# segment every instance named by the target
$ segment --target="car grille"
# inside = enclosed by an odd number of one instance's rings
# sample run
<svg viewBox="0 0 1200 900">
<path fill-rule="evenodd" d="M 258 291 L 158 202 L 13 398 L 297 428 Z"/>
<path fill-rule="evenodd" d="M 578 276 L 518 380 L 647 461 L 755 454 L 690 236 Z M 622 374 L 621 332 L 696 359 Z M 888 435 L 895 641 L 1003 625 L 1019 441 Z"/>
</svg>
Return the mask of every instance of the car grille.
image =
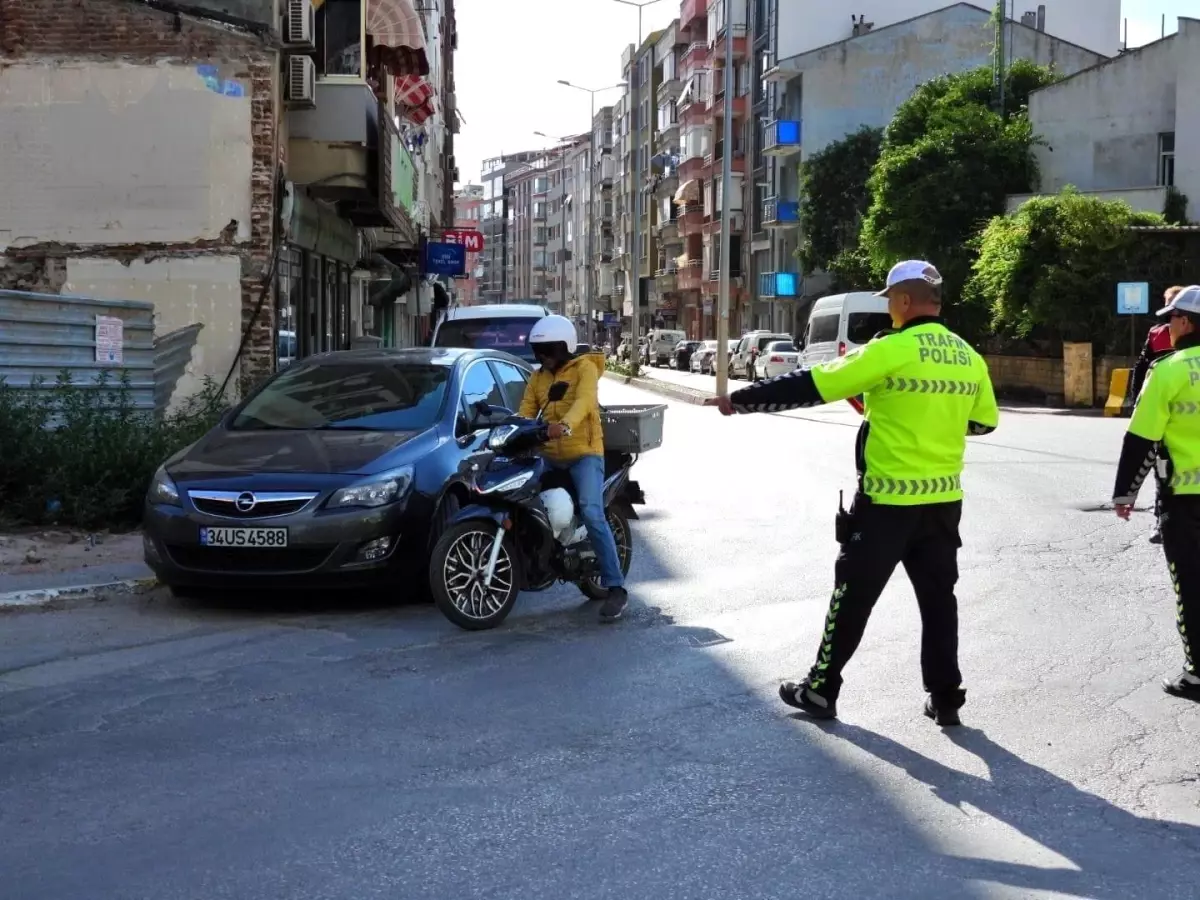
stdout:
<svg viewBox="0 0 1200 900">
<path fill-rule="evenodd" d="M 166 548 L 173 561 L 182 568 L 198 571 L 218 573 L 261 574 L 303 573 L 317 569 L 328 559 L 334 548 L 329 546 L 294 548 L 215 548 L 174 545 Z"/>
<path fill-rule="evenodd" d="M 300 511 L 315 499 L 317 493 L 298 493 L 199 491 L 189 491 L 189 498 L 197 510 L 210 515 L 234 519 L 261 519 L 289 515 Z M 252 505 L 247 502 L 250 497 L 253 501 Z M 249 509 L 243 508 L 249 504 Z"/>
</svg>

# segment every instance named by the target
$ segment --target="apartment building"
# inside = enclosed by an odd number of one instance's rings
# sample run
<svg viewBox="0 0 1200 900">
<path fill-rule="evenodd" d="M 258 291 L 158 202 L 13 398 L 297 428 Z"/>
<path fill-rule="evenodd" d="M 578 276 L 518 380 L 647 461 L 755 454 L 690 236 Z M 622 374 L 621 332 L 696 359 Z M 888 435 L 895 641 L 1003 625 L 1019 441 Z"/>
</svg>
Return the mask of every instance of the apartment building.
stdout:
<svg viewBox="0 0 1200 900">
<path fill-rule="evenodd" d="M 599 333 L 604 332 L 604 340 L 613 337 L 607 332 L 619 330 L 620 316 L 620 304 L 614 306 L 615 267 L 613 263 L 616 243 L 614 227 L 617 217 L 616 199 L 613 194 L 617 168 L 614 156 L 614 135 L 615 107 L 607 106 L 600 109 L 592 119 L 593 156 L 591 170 L 592 177 L 590 214 L 591 252 L 590 267 L 593 326 L 592 342 L 599 342 Z"/>
<path fill-rule="evenodd" d="M 578 317 L 582 295 L 577 288 L 579 282 L 575 274 L 575 262 L 582 232 L 578 222 L 579 212 L 586 204 L 586 180 L 588 145 L 587 135 L 574 138 L 546 153 L 545 168 L 549 181 L 547 231 L 547 248 L 549 263 L 546 280 L 548 305 L 556 312 L 574 318 Z"/>
<path fill-rule="evenodd" d="M 549 232 L 550 174 L 547 170 L 551 160 L 544 154 L 506 175 L 507 219 L 506 301 L 549 303 L 549 278 L 554 268 L 549 248 Z"/>
<path fill-rule="evenodd" d="M 750 14 L 756 81 L 752 93 L 754 116 L 750 133 L 753 178 L 745 199 L 751 206 L 748 222 L 748 283 L 753 293 L 747 325 L 785 331 L 799 330 L 811 301 L 829 291 L 829 281 L 822 273 L 799 273 L 795 258 L 802 227 L 799 215 L 799 164 L 807 157 L 863 126 L 885 127 L 900 104 L 923 82 L 939 75 L 992 64 L 996 31 L 990 2 L 945 4 L 944 0 L 870 0 L 855 5 L 853 15 L 833 5 L 822 7 L 796 0 L 751 0 Z M 1012 57 L 1031 59 L 1070 74 L 1092 66 L 1118 51 L 1120 0 L 1009 0 L 1004 43 Z"/>
<path fill-rule="evenodd" d="M 683 85 L 681 65 L 686 45 L 682 43 L 678 19 L 662 33 L 655 50 L 656 103 L 656 126 L 658 139 L 655 154 L 651 159 L 649 177 L 651 196 L 648 202 L 653 206 L 655 222 L 653 236 L 655 241 L 654 290 L 652 296 L 654 322 L 665 327 L 677 327 L 680 309 L 680 295 L 678 285 L 678 261 L 683 249 L 683 238 L 678 226 L 678 208 L 673 198 L 679 186 L 679 171 L 681 140 L 678 104 Z"/>
<path fill-rule="evenodd" d="M 480 218 L 483 197 L 483 185 L 467 184 L 456 191 L 454 198 L 454 229 L 479 231 L 481 223 Z M 480 301 L 479 288 L 482 271 L 481 253 L 467 253 L 466 277 L 454 280 L 454 302 L 459 305 L 468 306 L 477 305 Z"/>
<path fill-rule="evenodd" d="M 480 230 L 484 238 L 484 248 L 479 258 L 479 296 L 482 303 L 499 303 L 512 296 L 507 278 L 510 246 L 509 233 L 509 200 L 507 190 L 506 177 L 523 169 L 540 157 L 542 151 L 530 150 L 487 159 L 483 162 L 481 170 L 482 198 L 480 205 Z"/>
</svg>

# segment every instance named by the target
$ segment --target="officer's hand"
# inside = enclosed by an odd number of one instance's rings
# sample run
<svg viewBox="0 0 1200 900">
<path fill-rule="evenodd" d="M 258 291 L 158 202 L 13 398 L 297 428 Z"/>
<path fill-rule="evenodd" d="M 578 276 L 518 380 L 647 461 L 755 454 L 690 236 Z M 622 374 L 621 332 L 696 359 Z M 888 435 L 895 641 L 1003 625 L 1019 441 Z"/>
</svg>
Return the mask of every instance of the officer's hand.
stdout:
<svg viewBox="0 0 1200 900">
<path fill-rule="evenodd" d="M 1133 504 L 1114 504 L 1114 510 L 1119 519 L 1129 521 L 1133 509 Z"/>
<path fill-rule="evenodd" d="M 732 402 L 728 396 L 706 398 L 704 402 L 704 406 L 714 406 L 718 408 L 723 416 L 732 416 L 735 412 Z"/>
</svg>

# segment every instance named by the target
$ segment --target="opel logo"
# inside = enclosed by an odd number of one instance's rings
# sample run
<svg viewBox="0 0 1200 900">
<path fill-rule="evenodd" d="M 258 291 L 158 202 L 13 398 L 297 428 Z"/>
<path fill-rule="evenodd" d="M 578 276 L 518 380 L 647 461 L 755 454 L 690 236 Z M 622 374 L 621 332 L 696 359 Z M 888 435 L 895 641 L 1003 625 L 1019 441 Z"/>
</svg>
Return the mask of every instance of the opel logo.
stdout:
<svg viewBox="0 0 1200 900">
<path fill-rule="evenodd" d="M 238 511 L 245 513 L 251 511 L 256 505 L 257 501 L 255 495 L 250 492 L 244 492 L 237 497 L 235 501 L 235 505 Z"/>
</svg>

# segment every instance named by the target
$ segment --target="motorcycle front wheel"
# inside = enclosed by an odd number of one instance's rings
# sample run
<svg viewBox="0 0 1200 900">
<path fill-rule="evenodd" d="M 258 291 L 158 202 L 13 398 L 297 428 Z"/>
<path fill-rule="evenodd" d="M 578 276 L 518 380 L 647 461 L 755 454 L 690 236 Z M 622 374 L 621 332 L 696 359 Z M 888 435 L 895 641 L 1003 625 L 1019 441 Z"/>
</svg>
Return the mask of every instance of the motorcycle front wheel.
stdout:
<svg viewBox="0 0 1200 900">
<path fill-rule="evenodd" d="M 444 533 L 435 546 L 430 561 L 430 585 L 436 605 L 451 622 L 463 629 L 472 631 L 491 629 L 502 623 L 512 610 L 519 592 L 518 566 L 507 534 L 501 544 L 490 586 L 484 583 L 496 533 L 496 526 L 493 522 L 469 521 L 453 526 Z"/>
<path fill-rule="evenodd" d="M 632 557 L 632 536 L 628 518 L 623 510 L 614 507 L 607 510 L 607 519 L 615 541 L 623 575 L 628 575 Z M 582 593 L 590 600 L 603 600 L 607 594 L 607 589 L 603 586 L 601 577 L 597 575 L 582 579 L 578 584 Z"/>
</svg>

